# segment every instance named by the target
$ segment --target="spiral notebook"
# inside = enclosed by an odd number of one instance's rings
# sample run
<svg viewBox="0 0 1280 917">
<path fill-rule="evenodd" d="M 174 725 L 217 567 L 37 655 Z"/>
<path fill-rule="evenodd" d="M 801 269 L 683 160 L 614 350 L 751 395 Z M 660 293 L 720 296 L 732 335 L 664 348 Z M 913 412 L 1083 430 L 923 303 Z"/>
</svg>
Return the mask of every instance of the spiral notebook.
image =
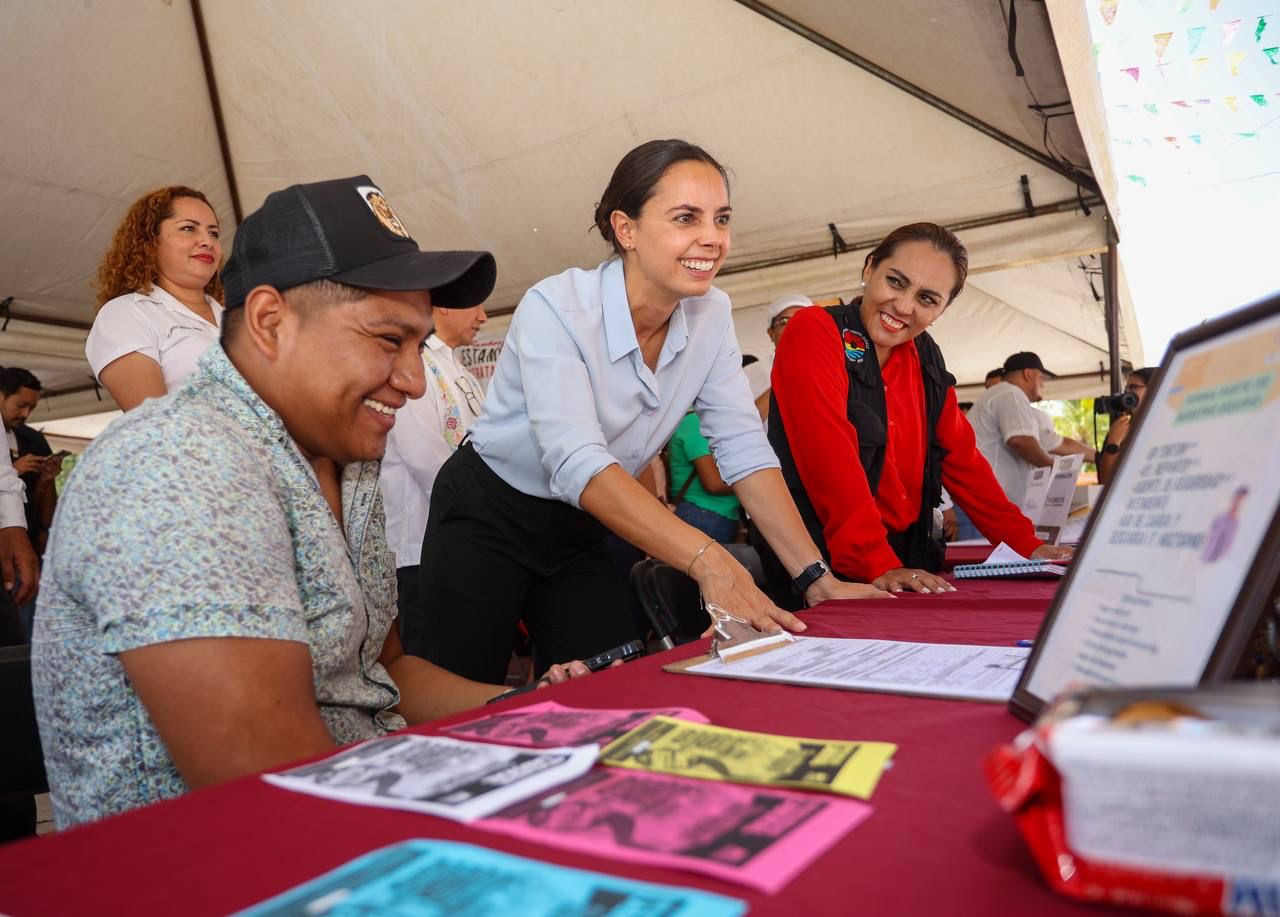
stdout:
<svg viewBox="0 0 1280 917">
<path fill-rule="evenodd" d="M 1027 559 L 1002 542 L 983 563 L 958 565 L 953 569 L 953 576 L 958 579 L 1012 577 L 1051 577 L 1064 575 L 1068 569 L 1061 562 Z"/>
</svg>

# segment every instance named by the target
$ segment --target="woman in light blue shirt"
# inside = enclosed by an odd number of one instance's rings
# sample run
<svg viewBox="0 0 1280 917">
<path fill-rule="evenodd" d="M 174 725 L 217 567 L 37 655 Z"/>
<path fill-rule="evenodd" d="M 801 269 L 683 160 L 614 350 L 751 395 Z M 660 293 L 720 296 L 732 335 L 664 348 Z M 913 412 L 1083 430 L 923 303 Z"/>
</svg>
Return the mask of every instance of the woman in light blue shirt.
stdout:
<svg viewBox="0 0 1280 917">
<path fill-rule="evenodd" d="M 729 253 L 731 212 L 726 172 L 706 151 L 682 140 L 645 142 L 622 158 L 597 206 L 594 223 L 615 254 L 593 270 L 571 269 L 534 285 L 519 304 L 493 377 L 484 414 L 436 479 L 420 563 L 432 661 L 469 678 L 499 678 L 504 674 L 518 620 L 526 621 L 540 659 L 585 658 L 635 637 L 624 593 L 603 541 L 609 531 L 695 578 L 704 597 L 768 630 L 805 630 L 803 622 L 769 602 L 726 549 L 673 515 L 635 480 L 691 408 L 697 411 L 719 469 L 792 576 L 807 602 L 886 595 L 869 586 L 838 582 L 826 569 L 789 496 L 744 377 L 727 295 L 710 285 Z"/>
</svg>

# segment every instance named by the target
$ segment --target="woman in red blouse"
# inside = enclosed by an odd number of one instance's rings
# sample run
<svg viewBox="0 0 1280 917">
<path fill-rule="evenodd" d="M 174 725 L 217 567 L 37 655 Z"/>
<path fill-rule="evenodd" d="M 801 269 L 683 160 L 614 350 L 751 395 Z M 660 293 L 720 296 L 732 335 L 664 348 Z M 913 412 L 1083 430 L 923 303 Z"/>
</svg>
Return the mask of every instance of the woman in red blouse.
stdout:
<svg viewBox="0 0 1280 917">
<path fill-rule="evenodd" d="M 945 592 L 955 589 L 934 573 L 941 569 L 943 546 L 932 537 L 933 515 L 942 484 L 985 536 L 1032 557 L 1064 557 L 1071 551 L 1046 545 L 1034 536 L 1031 522 L 1006 498 L 959 407 L 941 352 L 926 331 L 963 289 L 969 256 L 957 236 L 933 223 L 916 223 L 894 230 L 865 258 L 861 294 L 848 306 L 806 308 L 791 319 L 776 351 L 769 435 L 794 498 L 816 543 L 837 575 L 892 591 Z"/>
</svg>

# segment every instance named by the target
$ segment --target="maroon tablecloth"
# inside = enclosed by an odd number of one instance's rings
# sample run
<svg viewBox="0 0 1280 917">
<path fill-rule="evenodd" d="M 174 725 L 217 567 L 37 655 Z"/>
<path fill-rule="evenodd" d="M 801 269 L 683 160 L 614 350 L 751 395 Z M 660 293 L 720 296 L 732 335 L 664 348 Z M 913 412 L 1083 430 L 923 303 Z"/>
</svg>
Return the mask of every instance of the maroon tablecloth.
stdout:
<svg viewBox="0 0 1280 917">
<path fill-rule="evenodd" d="M 249 777 L 82 828 L 0 848 L 0 912 L 12 914 L 216 914 L 241 909 L 378 847 L 403 839 L 423 836 L 464 841 L 576 867 L 610 872 L 661 883 L 696 886 L 749 900 L 752 914 L 1066 914 L 1089 910 L 1049 893 L 1013 825 L 988 794 L 978 763 L 984 753 L 1023 728 L 1001 705 L 750 683 L 662 672 L 662 664 L 706 650 L 703 641 L 507 703 L 512 705 L 552 699 L 568 705 L 607 707 L 680 704 L 696 707 L 720 725 L 803 736 L 892 741 L 900 748 L 873 798 L 874 814 L 774 897 L 697 875 L 618 863 L 485 833 L 433 817 L 344 804 L 289 792 Z M 812 634 L 963 643 L 1009 644 L 1035 635 L 1056 581 L 970 581 L 958 593 L 822 606 L 805 614 Z"/>
<path fill-rule="evenodd" d="M 994 545 L 986 544 L 979 545 L 949 545 L 946 550 L 946 569 L 950 570 L 960 564 L 974 564 L 984 562 L 994 549 Z"/>
</svg>

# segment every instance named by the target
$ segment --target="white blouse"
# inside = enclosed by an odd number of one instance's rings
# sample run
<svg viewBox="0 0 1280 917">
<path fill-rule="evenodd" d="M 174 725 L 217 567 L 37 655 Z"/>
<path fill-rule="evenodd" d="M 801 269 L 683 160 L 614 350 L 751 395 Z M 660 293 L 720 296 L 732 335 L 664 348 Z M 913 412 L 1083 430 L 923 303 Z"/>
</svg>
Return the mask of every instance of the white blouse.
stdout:
<svg viewBox="0 0 1280 917">
<path fill-rule="evenodd" d="M 161 369 L 167 391 L 174 391 L 196 367 L 198 359 L 219 337 L 223 307 L 210 297 L 205 296 L 214 316 L 214 323 L 209 322 L 189 309 L 157 284 L 149 293 L 132 292 L 106 302 L 98 312 L 86 342 L 86 356 L 96 378 L 100 378 L 101 370 L 117 359 L 130 353 L 142 353 L 157 362 Z"/>
</svg>

